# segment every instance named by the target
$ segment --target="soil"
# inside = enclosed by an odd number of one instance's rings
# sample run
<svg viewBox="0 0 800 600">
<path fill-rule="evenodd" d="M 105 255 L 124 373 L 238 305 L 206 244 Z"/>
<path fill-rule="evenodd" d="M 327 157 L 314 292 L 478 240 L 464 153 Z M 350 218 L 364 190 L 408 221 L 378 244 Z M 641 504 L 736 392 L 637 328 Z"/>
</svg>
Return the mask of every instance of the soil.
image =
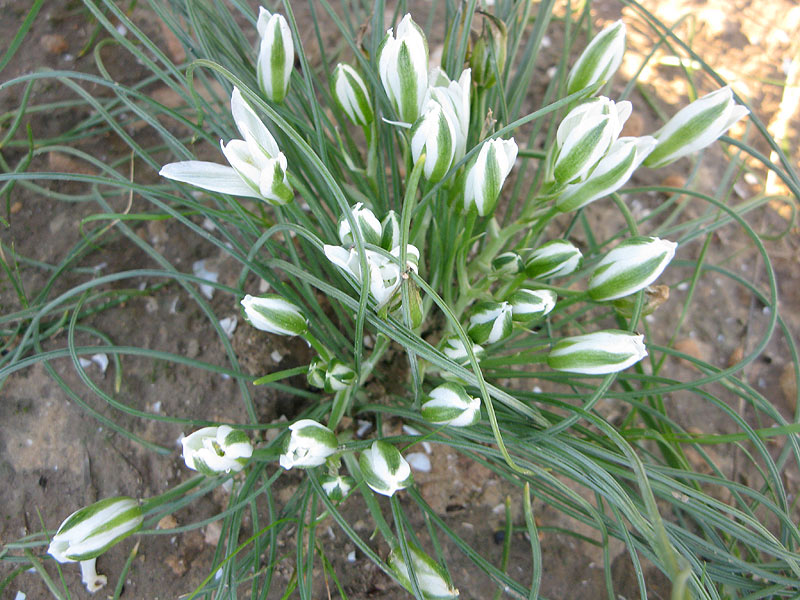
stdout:
<svg viewBox="0 0 800 600">
<path fill-rule="evenodd" d="M 72 511 L 101 498 L 122 494 L 142 498 L 158 494 L 188 479 L 177 441 L 186 430 L 165 416 L 220 422 L 245 422 L 248 417 L 239 383 L 223 374 L 130 355 L 103 372 L 95 362 L 84 368 L 92 382 L 123 405 L 153 416 L 141 419 L 109 406 L 88 388 L 70 358 L 56 359 L 15 372 L 3 383 L 0 407 L 0 476 L 5 483 L 0 490 L 0 546 L 57 525 Z M 676 30 L 748 100 L 763 123 L 773 124 L 779 112 L 786 64 L 799 52 L 800 8 L 791 0 L 679 0 L 669 3 L 650 0 L 643 3 L 669 24 L 691 14 Z M 214 365 L 230 364 L 224 345 L 205 314 L 183 288 L 136 275 L 108 287 L 129 290 L 129 299 L 81 321 L 93 329 L 76 331 L 77 344 L 104 344 L 91 330 L 108 333 L 116 344 L 162 350 Z M 137 537 L 138 551 L 126 578 L 123 598 L 180 598 L 193 591 L 208 574 L 219 539 L 219 522 L 178 532 L 163 532 L 211 518 L 226 506 L 226 494 L 221 489 L 157 525 L 162 532 Z M 504 498 L 511 494 L 515 525 L 523 524 L 518 493 L 475 464 L 439 446 L 431 454 L 432 472 L 416 474 L 420 492 L 444 520 L 495 565 L 501 560 Z M 53 193 L 70 195 L 74 201 L 59 202 L 18 184 L 7 197 L 2 216 L 11 223 L 0 231 L 4 246 L 31 260 L 57 265 L 81 238 L 81 221 L 98 210 L 80 183 L 39 182 Z M 721 367 L 750 352 L 767 320 L 761 305 L 727 280 L 704 276 L 675 347 Z M 2 77 L 5 81 L 42 68 L 97 74 L 93 52 L 80 53 L 97 31 L 82 4 L 65 0 L 47 2 Z M 554 531 L 559 527 L 577 528 L 577 524 L 542 504 L 533 507 L 542 528 L 542 596 L 592 600 L 604 595 L 602 556 L 596 547 Z M 308 363 L 310 355 L 303 342 L 267 337 L 242 323 L 232 298 L 217 291 L 208 302 L 217 317 L 239 317 L 230 345 L 243 370 L 255 376 Z M 190 273 L 198 260 L 220 275 L 220 282 L 235 287 L 239 273 L 225 255 L 173 220 L 133 224 L 131 231 L 164 255 L 177 268 Z M 654 131 L 660 122 L 655 107 L 669 115 L 684 105 L 688 90 L 683 71 L 668 60 L 657 60 L 643 72 L 631 98 L 638 118 L 628 125 L 630 136 Z M 406 598 L 406 594 L 362 555 L 347 559 L 354 548 L 332 520 L 324 544 L 350 598 Z M 776 337 L 746 372 L 747 379 L 788 417 L 795 413 L 797 393 L 785 344 Z M 800 235 L 794 230 L 767 245 L 775 269 L 783 313 L 794 335 L 800 332 L 800 270 Z M 727 266 L 763 289 L 767 274 L 754 246 L 733 225 L 714 233 L 709 250 L 712 264 L 733 256 Z M 103 274 L 155 267 L 153 260 L 120 234 L 110 234 L 78 260 L 81 267 Z M 623 16 L 629 25 L 629 52 L 611 93 L 621 92 L 652 44 L 632 11 L 611 0 L 594 1 L 597 28 Z M 34 141 L 54 140 L 89 116 L 88 108 L 46 109 L 26 118 L 18 138 L 29 125 Z M 302 400 L 282 390 L 247 386 L 260 424 L 292 419 L 302 407 Z M 684 427 L 726 432 L 732 424 L 717 410 L 676 393 L 669 411 Z M 496 590 L 456 550 L 445 548 L 445 557 L 462 598 L 490 598 Z M 112 133 L 79 144 L 82 151 L 127 173 L 130 165 L 124 144 Z M 52 149 L 35 157 L 28 170 L 96 173 L 98 168 L 61 149 Z M 105 67 L 124 85 L 138 81 L 148 72 L 113 44 L 99 49 Z M 178 62 L 183 49 L 143 3 L 138 3 L 131 18 Z M 787 203 L 778 200 L 747 218 L 758 232 L 777 233 L 787 226 Z M 27 0 L 0 0 L 0 39 L 11 40 L 31 5 Z M 725 170 L 725 158 L 719 148 L 709 151 L 692 186 L 711 193 Z M 675 299 L 660 310 L 661 323 L 677 320 L 687 289 L 679 284 L 692 274 L 675 267 L 664 276 Z M 75 98 L 75 93 L 57 79 L 42 79 L 31 86 L 31 106 Z M 39 574 L 24 572 L 6 590 L 6 598 L 22 590 L 29 600 L 51 597 Z M 113 585 L 135 543 L 129 541 L 111 549 L 97 561 Z M 516 532 L 509 574 L 522 582 L 530 579 L 529 543 Z M 622 553 L 612 566 L 620 597 L 639 597 L 630 563 Z M 689 166 L 684 160 L 668 172 L 637 172 L 636 185 L 680 184 Z M 46 284 L 51 271 L 22 262 L 17 266 L 27 294 L 36 294 Z M 538 66 L 541 92 L 560 51 L 555 24 Z M 287 548 L 272 589 L 283 590 L 294 572 L 292 531 L 281 540 Z M 738 200 L 753 197 L 763 187 L 764 169 L 749 161 L 752 173 L 737 185 Z M 87 407 L 167 452 L 161 455 L 136 444 L 88 414 Z M 357 499 L 348 500 L 346 515 L 365 539 L 373 529 Z M 22 309 L 8 279 L 0 281 L 0 310 L 4 315 Z M 63 568 L 63 581 L 73 598 L 88 597 L 76 566 Z M 23 84 L 0 91 L 0 113 L 14 110 L 23 99 Z M 669 598 L 669 587 L 655 568 L 647 572 L 651 598 Z M 87 278 L 87 270 L 58 278 L 48 296 L 52 298 Z M 666 198 L 654 193 L 630 200 L 635 215 L 652 210 Z M 66 347 L 66 325 L 40 339 L 44 350 Z M 670 374 L 684 381 L 697 376 L 691 364 L 672 360 Z M 672 330 L 653 320 L 649 337 L 665 345 Z M 794 105 L 784 138 L 798 140 L 800 114 Z M 278 499 L 287 500 L 300 476 L 281 477 Z M 25 155 L 24 147 L 2 148 L 3 156 L 13 168 Z M 605 228 L 603 206 L 591 206 L 585 211 L 591 223 Z M 703 239 L 681 246 L 679 257 L 696 258 Z M 57 577 L 54 564 L 39 546 L 33 550 L 51 576 Z M 300 31 L 313 31 L 302 3 L 296 3 Z M 137 181 L 155 180 L 155 174 L 137 162 L 133 165 Z M 622 408 L 606 402 L 597 408 L 612 419 Z M 313 597 L 338 597 L 334 586 L 316 589 Z M 101 85 L 85 83 L 89 94 L 109 94 Z M 123 212 L 127 199 L 110 199 L 114 211 Z M 735 470 L 734 458 L 721 456 L 718 465 Z M 698 75 L 698 87 L 709 92 L 715 85 Z M 799 491 L 796 477 L 786 485 L 793 495 Z M 799 154 L 794 143 L 790 157 L 797 169 Z M 169 103 L 168 90 L 153 90 Z M 8 119 L 0 122 L 0 134 L 5 135 Z M 303 377 L 287 382 L 303 388 Z M 305 47 L 317 48 L 311 33 Z M 2 562 L 0 579 L 11 570 Z M 133 211 L 148 209 L 134 201 Z M 95 45 L 107 35 L 101 30 Z"/>
</svg>

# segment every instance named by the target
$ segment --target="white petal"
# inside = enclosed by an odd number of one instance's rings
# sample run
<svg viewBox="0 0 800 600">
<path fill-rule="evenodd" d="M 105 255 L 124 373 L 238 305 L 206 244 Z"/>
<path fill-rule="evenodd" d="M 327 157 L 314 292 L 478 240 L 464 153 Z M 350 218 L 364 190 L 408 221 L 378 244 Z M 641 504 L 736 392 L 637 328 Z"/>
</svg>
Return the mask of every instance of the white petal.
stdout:
<svg viewBox="0 0 800 600">
<path fill-rule="evenodd" d="M 190 184 L 210 191 L 253 198 L 261 198 L 256 191 L 246 184 L 232 167 L 204 161 L 184 161 L 165 165 L 158 174 L 164 177 L 177 181 Z"/>
</svg>

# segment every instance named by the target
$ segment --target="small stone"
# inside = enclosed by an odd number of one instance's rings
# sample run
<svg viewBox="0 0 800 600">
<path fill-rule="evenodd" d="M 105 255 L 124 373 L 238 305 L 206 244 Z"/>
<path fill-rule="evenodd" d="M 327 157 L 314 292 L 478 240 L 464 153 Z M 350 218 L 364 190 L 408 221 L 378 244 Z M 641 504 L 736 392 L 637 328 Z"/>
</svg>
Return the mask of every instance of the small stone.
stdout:
<svg viewBox="0 0 800 600">
<path fill-rule="evenodd" d="M 741 362 L 744 356 L 744 346 L 739 346 L 733 350 L 728 360 L 728 367 L 731 367 Z"/>
<path fill-rule="evenodd" d="M 221 536 L 222 528 L 222 523 L 219 521 L 214 521 L 206 526 L 204 534 L 204 540 L 207 545 L 216 546 L 218 545 Z"/>
<path fill-rule="evenodd" d="M 63 35 L 57 34 L 45 34 L 40 39 L 40 44 L 45 51 L 51 54 L 60 55 L 67 51 L 69 47 L 67 40 Z"/>
<path fill-rule="evenodd" d="M 47 156 L 48 158 L 48 166 L 51 171 L 57 172 L 83 174 L 91 175 L 96 173 L 86 162 L 79 161 L 64 153 L 54 151 L 50 151 Z"/>
<path fill-rule="evenodd" d="M 796 376 L 793 364 L 787 364 L 784 368 L 779 378 L 779 384 L 789 409 L 793 413 L 795 412 L 797 403 L 797 394 L 798 392 Z"/>
<path fill-rule="evenodd" d="M 194 358 L 198 356 L 200 348 L 199 347 L 199 343 L 197 339 L 190 339 L 187 344 L 186 355 L 190 358 Z"/>
<path fill-rule="evenodd" d="M 699 341 L 693 338 L 684 338 L 676 342 L 674 348 L 679 352 L 709 363 L 713 353 L 710 345 Z M 694 364 L 688 361 L 683 361 L 689 366 L 694 366 Z"/>
<path fill-rule="evenodd" d="M 157 524 L 157 529 L 173 529 L 177 527 L 178 523 L 173 515 L 166 515 L 159 520 Z"/>
<path fill-rule="evenodd" d="M 186 564 L 184 560 L 174 555 L 170 555 L 163 560 L 170 568 L 176 576 L 181 576 L 185 574 L 188 569 Z"/>
<path fill-rule="evenodd" d="M 22 202 L 18 201 L 13 202 L 10 207 L 10 212 L 12 215 L 16 214 L 20 212 L 22 208 Z"/>
</svg>

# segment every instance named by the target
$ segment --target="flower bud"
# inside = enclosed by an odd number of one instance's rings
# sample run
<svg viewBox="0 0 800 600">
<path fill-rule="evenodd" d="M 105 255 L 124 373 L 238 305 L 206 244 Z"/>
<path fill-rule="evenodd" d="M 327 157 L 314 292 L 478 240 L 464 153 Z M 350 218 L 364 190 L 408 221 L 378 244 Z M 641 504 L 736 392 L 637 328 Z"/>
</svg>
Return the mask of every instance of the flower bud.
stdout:
<svg viewBox="0 0 800 600">
<path fill-rule="evenodd" d="M 336 359 L 332 359 L 329 364 L 325 373 L 324 390 L 329 393 L 332 393 L 345 390 L 355 382 L 355 371 L 344 363 Z"/>
<path fill-rule="evenodd" d="M 471 37 L 471 47 L 469 51 L 469 63 L 472 70 L 472 75 L 476 84 L 485 88 L 491 88 L 496 82 L 496 72 L 502 76 L 506 61 L 508 33 L 505 23 L 493 15 L 483 11 L 476 11 L 475 18 L 481 20 L 481 30 L 477 36 L 473 30 Z"/>
<path fill-rule="evenodd" d="M 443 339 L 440 345 L 440 349 L 443 354 L 455 362 L 462 365 L 468 364 L 469 360 L 465 346 L 460 337 L 456 335 L 450 335 Z M 485 351 L 479 344 L 472 344 L 472 351 L 479 362 L 485 355 Z"/>
<path fill-rule="evenodd" d="M 581 251 L 568 241 L 557 239 L 544 244 L 529 254 L 525 269 L 527 276 L 534 279 L 541 279 L 564 276 L 572 273 L 581 266 L 582 258 Z"/>
<path fill-rule="evenodd" d="M 377 439 L 369 449 L 362 452 L 359 459 L 359 465 L 366 483 L 373 491 L 386 496 L 391 496 L 397 491 L 405 488 L 413 483 L 413 477 L 409 465 L 398 450 L 392 444 Z"/>
<path fill-rule="evenodd" d="M 715 141 L 729 129 L 735 122 L 749 114 L 749 109 L 735 103 L 730 86 L 726 86 L 696 100 L 681 110 L 656 133 L 657 145 L 644 162 L 646 167 L 659 168 L 671 163 L 680 158 L 706 147 Z"/>
<path fill-rule="evenodd" d="M 412 157 L 415 164 L 425 152 L 425 160 L 423 168 L 426 179 L 433 183 L 440 181 L 451 167 L 454 155 L 455 133 L 454 125 L 446 115 L 440 104 L 433 100 L 428 100 L 424 108 L 423 114 L 416 122 L 410 131 Z"/>
<path fill-rule="evenodd" d="M 313 387 L 322 389 L 325 385 L 325 377 L 328 367 L 328 363 L 320 356 L 315 356 L 308 365 L 307 378 L 307 383 Z"/>
<path fill-rule="evenodd" d="M 334 70 L 331 77 L 331 92 L 341 109 L 353 123 L 362 127 L 367 125 L 373 121 L 374 115 L 368 91 L 362 77 L 349 65 L 340 62 Z"/>
<path fill-rule="evenodd" d="M 259 297 L 255 297 L 247 294 L 241 302 L 245 320 L 257 329 L 274 334 L 291 336 L 304 334 L 307 330 L 307 320 L 297 306 L 278 295 L 270 294 Z"/>
<path fill-rule="evenodd" d="M 102 500 L 75 512 L 65 519 L 52 539 L 47 552 L 60 563 L 82 561 L 86 561 L 95 558 L 126 537 L 139 530 L 143 521 L 142 511 L 137 501 L 129 497 L 121 496 Z"/>
<path fill-rule="evenodd" d="M 557 297 L 556 293 L 551 290 L 533 290 L 524 288 L 516 291 L 508 297 L 508 302 L 511 306 L 512 310 L 512 318 L 514 322 L 527 323 L 545 316 L 552 311 L 556 304 Z"/>
<path fill-rule="evenodd" d="M 647 354 L 642 336 L 619 330 L 606 330 L 559 340 L 553 347 L 547 357 L 547 364 L 555 370 L 590 375 L 603 375 L 621 371 L 644 358 Z"/>
<path fill-rule="evenodd" d="M 257 65 L 257 75 L 259 87 L 267 99 L 274 102 L 281 102 L 285 97 L 287 93 L 294 61 L 294 47 L 291 33 L 286 18 L 279 14 L 273 14 L 261 6 L 257 23 L 257 28 L 260 38 Z"/>
<path fill-rule="evenodd" d="M 674 256 L 677 244 L 668 240 L 651 237 L 637 236 L 621 243 L 608 253 L 595 267 L 588 284 L 589 295 L 596 301 L 601 302 L 613 300 L 628 296 L 648 286 L 658 278 Z"/>
<path fill-rule="evenodd" d="M 509 336 L 512 331 L 512 306 L 507 302 L 498 303 L 489 301 L 477 303 L 471 312 L 468 334 L 475 343 L 482 344 L 493 344 Z"/>
<path fill-rule="evenodd" d="M 362 235 L 364 242 L 375 245 L 380 245 L 381 241 L 382 229 L 381 224 L 370 209 L 359 202 L 351 208 L 351 213 L 354 220 Z M 338 234 L 341 241 L 344 246 L 354 246 L 355 242 L 349 220 L 343 216 L 339 219 L 338 228 Z"/>
<path fill-rule="evenodd" d="M 391 251 L 394 247 L 399 247 L 401 234 L 399 217 L 394 210 L 390 210 L 381 222 L 381 228 L 382 232 L 380 245 L 384 250 Z"/>
<path fill-rule="evenodd" d="M 345 476 L 322 475 L 319 479 L 322 487 L 326 495 L 334 502 L 338 503 L 348 494 L 354 485 L 354 481 L 351 477 Z"/>
<path fill-rule="evenodd" d="M 396 35 L 389 29 L 377 53 L 380 79 L 389 99 L 401 121 L 413 124 L 419 116 L 428 86 L 428 45 L 423 31 L 411 18 L 410 14 L 406 14 L 397 27 Z"/>
<path fill-rule="evenodd" d="M 492 262 L 492 270 L 495 276 L 499 277 L 504 275 L 510 276 L 518 274 L 524 270 L 524 263 L 521 256 L 514 252 L 506 252 L 497 256 Z"/>
<path fill-rule="evenodd" d="M 421 405 L 421 413 L 423 418 L 432 423 L 457 427 L 464 427 L 473 425 L 479 422 L 481 417 L 480 412 L 481 403 L 480 398 L 470 397 L 460 384 L 447 382 L 437 387 L 430 392 L 427 400 Z"/>
<path fill-rule="evenodd" d="M 222 426 L 202 428 L 180 439 L 183 449 L 183 457 L 187 467 L 208 476 L 214 476 L 222 473 L 237 472 L 242 470 L 254 451 L 247 434 L 240 430 L 234 429 L 227 425 Z"/>
<path fill-rule="evenodd" d="M 465 69 L 457 81 L 451 81 L 440 67 L 435 67 L 429 74 L 429 80 L 430 86 L 427 91 L 425 105 L 432 100 L 440 105 L 446 118 L 453 126 L 454 135 L 453 139 L 454 153 L 452 163 L 459 161 L 465 156 L 470 120 L 471 69 Z"/>
<path fill-rule="evenodd" d="M 328 428 L 315 421 L 308 419 L 302 419 L 289 426 L 290 434 L 285 443 L 284 450 L 279 459 L 280 466 L 287 470 L 295 467 L 302 468 L 316 467 L 325 463 L 327 458 L 337 451 L 338 443 L 336 435 Z"/>
<path fill-rule="evenodd" d="M 410 541 L 406 543 L 412 564 L 412 569 L 421 592 L 425 600 L 445 600 L 457 598 L 460 592 L 449 584 L 449 578 L 445 570 L 436 562 Z M 391 552 L 387 562 L 396 575 L 401 584 L 409 591 L 413 591 L 409 570 L 400 547 L 396 547 Z"/>
<path fill-rule="evenodd" d="M 569 112 L 559 126 L 556 135 L 555 151 L 551 174 L 551 178 L 560 184 L 576 183 L 585 180 L 617 138 L 632 109 L 631 103 L 627 101 L 616 103 L 605 97 L 597 97 L 580 104 Z"/>
<path fill-rule="evenodd" d="M 493 212 L 503 184 L 514 165 L 517 156 L 518 148 L 514 138 L 507 140 L 495 139 L 484 142 L 475 161 L 467 171 L 465 179 L 464 202 L 464 210 L 468 212 L 473 205 L 476 209 L 479 216 L 486 216 Z"/>
<path fill-rule="evenodd" d="M 570 71 L 567 82 L 567 96 L 596 83 L 608 81 L 618 69 L 622 61 L 625 48 L 625 40 L 626 28 L 623 21 L 619 20 L 598 33 L 591 41 Z"/>
<path fill-rule="evenodd" d="M 556 201 L 556 208 L 563 213 L 579 209 L 598 199 L 605 197 L 616 191 L 628 181 L 634 171 L 645 159 L 655 146 L 657 140 L 649 135 L 636 138 L 630 137 L 620 138 L 612 144 L 608 152 L 599 162 L 596 167 L 584 181 L 574 184 L 567 185 L 559 195 Z"/>
</svg>

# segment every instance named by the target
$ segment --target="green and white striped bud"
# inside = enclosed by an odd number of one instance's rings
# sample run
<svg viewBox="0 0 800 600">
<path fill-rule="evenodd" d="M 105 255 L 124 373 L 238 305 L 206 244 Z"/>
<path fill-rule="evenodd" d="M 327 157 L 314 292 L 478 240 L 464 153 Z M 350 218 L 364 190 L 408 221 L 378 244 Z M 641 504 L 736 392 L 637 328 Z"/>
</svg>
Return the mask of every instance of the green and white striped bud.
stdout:
<svg viewBox="0 0 800 600">
<path fill-rule="evenodd" d="M 479 216 L 486 216 L 493 212 L 502 187 L 514 164 L 518 153 L 518 148 L 514 138 L 508 140 L 496 139 L 489 140 L 483 143 L 475 161 L 468 169 L 465 179 L 464 200 L 464 210 L 468 211 L 474 206 Z"/>
<path fill-rule="evenodd" d="M 608 81 L 621 65 L 625 48 L 626 27 L 622 21 L 618 20 L 598 33 L 591 41 L 570 71 L 567 81 L 567 96 L 596 83 Z"/>
<path fill-rule="evenodd" d="M 379 75 L 383 86 L 392 105 L 395 109 L 400 120 L 406 123 L 414 123 L 419 117 L 428 86 L 428 45 L 423 31 L 412 19 L 410 14 L 406 14 L 397 27 L 396 36 L 390 27 L 377 52 Z"/>
<path fill-rule="evenodd" d="M 222 425 L 217 427 L 208 427 L 202 428 L 181 439 L 184 460 L 187 467 L 208 476 L 215 476 L 222 473 L 237 472 L 242 470 L 253 453 L 253 447 L 246 433 L 238 429 L 234 429 L 227 425 Z"/>
<path fill-rule="evenodd" d="M 513 325 L 512 320 L 512 306 L 507 302 L 496 303 L 498 302 L 485 301 L 477 303 L 471 312 L 468 334 L 473 341 L 478 344 L 493 344 L 511 335 Z"/>
<path fill-rule="evenodd" d="M 363 127 L 374 121 L 374 114 L 368 91 L 363 79 L 354 68 L 341 62 L 333 71 L 330 85 L 332 94 L 341 109 L 353 123 Z"/>
<path fill-rule="evenodd" d="M 348 495 L 354 484 L 354 480 L 348 476 L 342 476 L 322 475 L 319 479 L 322 487 L 325 493 L 333 502 L 338 503 Z"/>
<path fill-rule="evenodd" d="M 525 269 L 527 276 L 534 279 L 542 279 L 569 275 L 579 268 L 582 262 L 582 254 L 579 249 L 566 240 L 557 239 L 546 243 L 530 253 L 527 258 Z"/>
<path fill-rule="evenodd" d="M 381 228 L 382 232 L 380 245 L 384 250 L 391 251 L 394 247 L 399 247 L 401 234 L 400 227 L 400 221 L 397 213 L 393 210 L 389 210 L 381 222 Z"/>
<path fill-rule="evenodd" d="M 441 107 L 448 121 L 453 125 L 454 131 L 453 143 L 454 149 L 453 164 L 459 161 L 466 155 L 466 147 L 469 130 L 470 114 L 471 69 L 465 69 L 457 81 L 451 81 L 439 67 L 435 67 L 429 74 L 429 87 L 427 92 L 425 105 L 431 100 L 437 102 Z"/>
<path fill-rule="evenodd" d="M 524 262 L 521 256 L 514 252 L 506 252 L 499 255 L 491 263 L 493 273 L 496 277 L 517 275 L 524 270 Z"/>
<path fill-rule="evenodd" d="M 272 294 L 256 297 L 247 294 L 241 302 L 245 320 L 257 329 L 274 334 L 292 336 L 305 334 L 308 322 L 299 307 L 278 295 Z"/>
<path fill-rule="evenodd" d="M 586 101 L 571 110 L 557 128 L 554 158 L 552 162 L 550 178 L 561 184 L 576 183 L 585 180 L 618 137 L 626 120 L 630 115 L 633 106 L 627 101 L 616 103 L 605 97 L 597 97 Z"/>
<path fill-rule="evenodd" d="M 320 356 L 315 356 L 308 365 L 307 378 L 307 383 L 313 387 L 322 389 L 325 385 L 325 376 L 328 369 L 328 362 Z"/>
<path fill-rule="evenodd" d="M 606 330 L 559 340 L 553 347 L 547 357 L 547 364 L 555 370 L 588 375 L 603 375 L 621 371 L 643 359 L 647 354 L 642 336 L 619 330 Z"/>
<path fill-rule="evenodd" d="M 406 542 L 411 561 L 411 566 L 424 600 L 451 600 L 459 597 L 459 591 L 450 585 L 448 576 L 444 568 L 411 542 Z M 409 592 L 413 591 L 409 570 L 400 547 L 396 547 L 391 552 L 387 562 L 390 567 L 394 572 L 400 582 Z"/>
<path fill-rule="evenodd" d="M 421 413 L 423 418 L 432 423 L 440 425 L 449 425 L 455 427 L 465 427 L 473 425 L 479 422 L 481 417 L 480 410 L 481 402 L 479 397 L 470 397 L 462 386 L 456 383 L 449 382 L 436 387 L 428 395 L 428 399 L 421 405 Z"/>
<path fill-rule="evenodd" d="M 677 243 L 653 237 L 637 236 L 622 242 L 607 254 L 594 269 L 588 283 L 588 291 L 593 300 L 600 302 L 615 300 L 635 293 L 645 288 L 655 281 L 673 258 L 677 247 Z"/>
<path fill-rule="evenodd" d="M 454 126 L 439 103 L 429 99 L 424 107 L 422 116 L 416 121 L 411 130 L 411 148 L 413 160 L 416 164 L 424 152 L 426 158 L 423 167 L 424 174 L 427 180 L 433 183 L 440 181 L 452 166 L 455 149 L 455 138 L 456 134 Z"/>
<path fill-rule="evenodd" d="M 332 393 L 345 390 L 355 382 L 355 371 L 344 363 L 337 359 L 332 359 L 329 364 L 325 373 L 324 390 L 329 393 Z"/>
<path fill-rule="evenodd" d="M 469 63 L 472 70 L 474 80 L 477 85 L 486 88 L 492 87 L 496 82 L 496 73 L 503 74 L 507 55 L 507 46 L 508 34 L 506 26 L 502 20 L 487 12 L 476 10 L 475 19 L 481 19 L 481 31 L 476 36 L 473 28 L 471 39 L 471 47 L 469 51 Z"/>
<path fill-rule="evenodd" d="M 507 300 L 512 309 L 512 317 L 513 321 L 521 323 L 528 323 L 536 319 L 542 318 L 548 314 L 555 308 L 557 297 L 556 293 L 551 290 L 544 289 L 540 290 L 534 290 L 523 288 L 511 294 Z"/>
<path fill-rule="evenodd" d="M 143 521 L 143 514 L 138 502 L 130 497 L 121 496 L 102 500 L 75 512 L 65 519 L 52 539 L 47 552 L 60 563 L 83 561 L 87 561 L 95 558 L 123 539 L 139 530 Z"/>
<path fill-rule="evenodd" d="M 352 217 L 361 233 L 364 242 L 378 246 L 381 244 L 382 228 L 380 222 L 370 209 L 359 202 L 351 208 Z M 344 215 L 340 219 L 338 225 L 338 233 L 341 243 L 345 246 L 354 246 L 355 242 L 351 228 L 350 223 Z"/>
<path fill-rule="evenodd" d="M 562 212 L 567 212 L 577 210 L 596 200 L 606 197 L 616 191 L 626 183 L 634 172 L 655 147 L 656 139 L 650 136 L 620 138 L 613 143 L 608 152 L 599 162 L 596 167 L 583 182 L 567 185 L 557 198 L 555 207 Z"/>
<path fill-rule="evenodd" d="M 455 335 L 450 335 L 443 339 L 440 345 L 441 352 L 450 359 L 463 366 L 469 362 L 468 354 L 465 346 L 459 336 Z M 486 353 L 484 348 L 477 344 L 473 343 L 471 350 L 479 362 L 484 357 Z"/>
<path fill-rule="evenodd" d="M 259 87 L 267 99 L 273 102 L 282 102 L 287 93 L 294 61 L 294 47 L 291 32 L 285 17 L 279 14 L 273 14 L 261 6 L 257 23 L 257 28 L 260 38 L 257 63 L 257 75 Z"/>
<path fill-rule="evenodd" d="M 310 468 L 324 464 L 329 456 L 335 453 L 338 448 L 338 441 L 336 435 L 327 427 L 311 419 L 302 419 L 289 426 L 290 436 L 286 439 L 283 452 L 278 459 L 281 467 L 287 470 L 294 468 Z"/>
<path fill-rule="evenodd" d="M 387 496 L 392 496 L 396 492 L 410 486 L 413 482 L 413 476 L 409 465 L 398 450 L 392 444 L 377 439 L 369 449 L 362 452 L 359 458 L 359 465 L 367 485 L 375 492 Z"/>
<path fill-rule="evenodd" d="M 132 498 L 123 496 L 105 499 L 72 513 L 61 525 L 51 541 L 47 553 L 60 563 L 80 561 L 82 581 L 90 593 L 94 593 L 107 584 L 107 577 L 96 572 L 96 558 L 112 546 L 140 529 L 143 521 L 143 514 L 138 502 Z"/>
<path fill-rule="evenodd" d="M 696 100 L 681 110 L 656 133 L 657 145 L 644 162 L 645 167 L 658 168 L 671 163 L 678 159 L 708 146 L 719 138 L 737 121 L 749 114 L 749 110 L 744 106 L 736 104 L 730 87 L 726 86 Z"/>
</svg>

